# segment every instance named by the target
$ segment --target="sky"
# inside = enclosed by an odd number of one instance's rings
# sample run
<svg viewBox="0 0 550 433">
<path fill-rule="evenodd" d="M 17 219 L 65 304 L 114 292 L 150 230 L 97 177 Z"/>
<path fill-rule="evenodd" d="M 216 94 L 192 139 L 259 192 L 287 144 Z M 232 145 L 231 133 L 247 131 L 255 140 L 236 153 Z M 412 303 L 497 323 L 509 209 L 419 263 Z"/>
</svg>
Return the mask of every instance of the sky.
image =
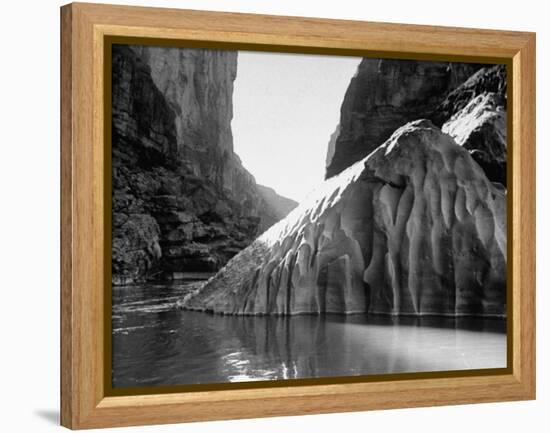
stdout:
<svg viewBox="0 0 550 433">
<path fill-rule="evenodd" d="M 300 201 L 317 185 L 323 181 L 328 142 L 339 121 L 341 105 L 347 88 L 361 59 L 357 57 L 270 53 L 239 51 L 238 56 L 237 76 L 234 85 L 233 104 L 234 114 L 232 122 L 234 149 L 241 159 L 245 167 L 256 179 L 257 183 L 273 188 L 281 195 Z"/>
</svg>

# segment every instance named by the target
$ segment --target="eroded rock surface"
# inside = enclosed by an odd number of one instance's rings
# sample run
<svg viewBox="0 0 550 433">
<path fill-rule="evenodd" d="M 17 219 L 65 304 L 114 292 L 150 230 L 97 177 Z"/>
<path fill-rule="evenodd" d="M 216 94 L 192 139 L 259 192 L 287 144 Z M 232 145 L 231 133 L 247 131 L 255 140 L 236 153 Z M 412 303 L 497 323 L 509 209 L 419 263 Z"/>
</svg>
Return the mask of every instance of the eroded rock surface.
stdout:
<svg viewBox="0 0 550 433">
<path fill-rule="evenodd" d="M 332 177 L 366 156 L 388 139 L 395 130 L 408 122 L 423 118 L 431 118 L 435 107 L 442 103 L 449 92 L 458 86 L 479 69 L 481 65 L 459 63 L 398 60 L 365 58 L 361 62 L 346 92 L 342 106 L 339 126 L 330 141 L 327 159 L 326 179 Z"/>
<path fill-rule="evenodd" d="M 506 193 L 493 185 L 467 151 L 427 120 L 411 122 L 400 128 L 377 150 L 325 182 L 292 212 L 232 259 L 200 290 L 184 300 L 184 308 L 230 314 L 360 313 L 479 315 L 483 316 L 504 315 L 506 310 Z"/>
</svg>

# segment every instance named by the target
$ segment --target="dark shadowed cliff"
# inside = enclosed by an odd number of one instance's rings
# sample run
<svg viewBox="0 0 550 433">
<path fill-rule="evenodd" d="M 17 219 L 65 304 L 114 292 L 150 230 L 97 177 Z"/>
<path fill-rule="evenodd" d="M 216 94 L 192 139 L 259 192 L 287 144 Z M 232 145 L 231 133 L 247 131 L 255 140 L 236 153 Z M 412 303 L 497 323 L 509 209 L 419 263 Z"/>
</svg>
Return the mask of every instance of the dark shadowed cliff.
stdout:
<svg viewBox="0 0 550 433">
<path fill-rule="evenodd" d="M 336 175 L 355 162 L 363 158 L 383 143 L 399 127 L 410 121 L 425 118 L 431 118 L 435 107 L 444 101 L 447 94 L 461 84 L 481 66 L 474 64 L 365 58 L 361 62 L 346 92 L 341 109 L 340 123 L 330 140 L 327 156 L 326 178 Z"/>
<path fill-rule="evenodd" d="M 433 121 L 442 127 L 443 132 L 450 134 L 459 144 L 469 150 L 475 160 L 484 170 L 489 179 L 506 187 L 507 157 L 507 97 L 506 68 L 503 64 L 481 68 L 461 85 L 449 94 L 443 102 L 434 112 Z"/>
<path fill-rule="evenodd" d="M 262 232 L 285 215 L 278 201 L 271 204 L 252 176 L 242 165 L 238 156 L 234 153 L 231 129 L 233 82 L 236 76 L 237 53 L 229 51 L 119 46 L 113 46 L 112 99 L 113 231 L 113 255 L 112 270 L 114 283 L 127 283 L 150 278 L 172 278 L 186 272 L 212 272 L 218 269 Z"/>
<path fill-rule="evenodd" d="M 506 187 L 506 100 L 507 78 L 505 65 L 484 66 L 473 64 L 375 59 L 363 59 L 347 90 L 341 109 L 340 122 L 328 142 L 326 177 L 330 177 L 372 152 L 392 134 L 395 129 L 410 121 L 425 118 L 432 120 L 434 124 L 455 138 L 458 144 L 469 150 L 473 158 L 484 170 L 489 179 Z"/>
</svg>

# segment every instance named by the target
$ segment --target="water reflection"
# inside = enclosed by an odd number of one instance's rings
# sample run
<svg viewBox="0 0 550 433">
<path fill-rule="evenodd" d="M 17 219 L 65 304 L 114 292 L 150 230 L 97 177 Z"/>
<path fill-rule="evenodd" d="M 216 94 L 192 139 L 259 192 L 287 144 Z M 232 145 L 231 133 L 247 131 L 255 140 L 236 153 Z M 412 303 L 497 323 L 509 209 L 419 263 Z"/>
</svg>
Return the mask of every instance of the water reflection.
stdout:
<svg viewBox="0 0 550 433">
<path fill-rule="evenodd" d="M 505 322 L 501 320 L 462 318 L 457 319 L 430 317 L 421 318 L 351 315 L 272 317 L 226 316 L 176 310 L 175 303 L 188 289 L 187 285 L 171 287 L 149 287 L 116 288 L 113 297 L 113 387 L 151 385 L 187 384 L 379 374 L 385 373 L 497 368 L 506 366 L 506 345 Z"/>
</svg>

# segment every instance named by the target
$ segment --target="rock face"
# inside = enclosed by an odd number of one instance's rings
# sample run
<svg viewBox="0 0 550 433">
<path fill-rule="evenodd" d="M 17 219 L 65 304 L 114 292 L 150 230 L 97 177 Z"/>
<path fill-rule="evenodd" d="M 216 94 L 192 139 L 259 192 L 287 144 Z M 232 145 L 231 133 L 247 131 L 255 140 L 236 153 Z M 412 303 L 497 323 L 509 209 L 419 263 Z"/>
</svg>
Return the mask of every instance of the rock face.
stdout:
<svg viewBox="0 0 550 433">
<path fill-rule="evenodd" d="M 474 99 L 478 96 L 487 93 L 492 93 L 496 95 L 498 99 L 498 104 L 506 108 L 507 82 L 506 67 L 503 65 L 496 65 L 492 66 L 487 66 L 479 69 L 460 85 L 451 91 L 433 112 L 430 118 L 436 125 L 440 127 L 454 115 L 464 108 Z"/>
<path fill-rule="evenodd" d="M 476 161 L 484 170 L 490 180 L 506 186 L 507 149 L 506 142 L 506 134 L 507 124 L 506 111 L 497 95 L 493 93 L 483 93 L 472 99 L 466 106 L 451 117 L 443 126 L 442 131 L 452 136 L 458 144 L 469 150 Z"/>
<path fill-rule="evenodd" d="M 285 218 L 271 228 L 236 256 L 201 289 L 183 302 L 184 308 L 231 314 L 363 313 L 474 315 L 487 316 L 506 314 L 506 194 L 492 184 L 467 150 L 428 121 L 422 119 L 403 126 L 371 154 L 325 182 Z"/>
<path fill-rule="evenodd" d="M 112 98 L 113 234 L 113 259 L 112 264 L 113 284 L 129 283 L 149 278 L 170 278 L 181 272 L 214 272 L 225 264 L 231 257 L 244 248 L 261 232 L 284 216 L 280 209 L 271 208 L 258 188 L 252 175 L 248 173 L 233 150 L 231 129 L 233 80 L 236 74 L 236 53 L 227 51 L 141 47 L 114 45 L 113 49 Z"/>
<path fill-rule="evenodd" d="M 506 84 L 506 70 L 503 64 L 481 69 L 450 94 L 435 112 L 434 121 L 443 123 L 442 130 L 454 137 L 458 144 L 469 150 L 475 160 L 484 170 L 489 179 L 506 187 L 507 147 Z"/>
<path fill-rule="evenodd" d="M 475 72 L 481 66 L 472 64 L 364 58 L 361 63 L 346 92 L 342 106 L 339 126 L 330 141 L 327 158 L 326 179 L 336 175 L 377 148 L 399 127 L 411 121 L 432 116 L 434 108 L 441 104 L 448 93 L 459 85 Z"/>
<path fill-rule="evenodd" d="M 152 80 L 164 96 L 167 103 L 174 113 L 174 121 L 176 129 L 176 149 L 178 161 L 190 169 L 197 177 L 207 179 L 221 189 L 225 189 L 227 194 L 238 201 L 243 198 L 243 191 L 256 185 L 254 179 L 243 167 L 240 160 L 233 150 L 233 141 L 231 128 L 233 84 L 237 71 L 237 52 L 224 50 L 179 49 L 159 47 L 135 46 L 134 50 L 149 67 Z"/>
<path fill-rule="evenodd" d="M 326 167 L 330 166 L 335 153 L 336 145 L 336 143 L 339 137 L 341 130 L 340 124 L 338 124 L 335 130 L 331 135 L 329 141 L 327 149 L 326 163 Z"/>
</svg>

